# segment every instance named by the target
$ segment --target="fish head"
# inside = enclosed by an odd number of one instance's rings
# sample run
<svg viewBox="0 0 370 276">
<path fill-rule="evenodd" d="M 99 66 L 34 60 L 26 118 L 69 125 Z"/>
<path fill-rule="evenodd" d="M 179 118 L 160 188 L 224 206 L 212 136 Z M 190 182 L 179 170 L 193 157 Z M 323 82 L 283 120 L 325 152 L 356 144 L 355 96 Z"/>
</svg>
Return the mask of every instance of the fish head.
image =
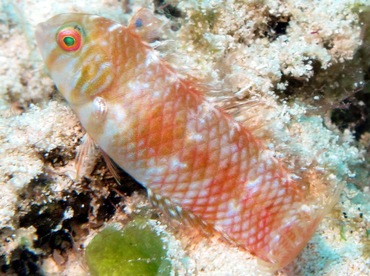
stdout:
<svg viewBox="0 0 370 276">
<path fill-rule="evenodd" d="M 108 19 L 94 15 L 73 13 L 71 14 L 63 14 L 57 15 L 37 26 L 35 34 L 37 43 L 44 61 L 48 70 L 58 89 L 70 104 L 77 109 L 79 105 L 92 101 L 95 96 L 110 88 L 113 82 L 113 56 L 108 52 L 109 34 L 106 30 L 110 27 L 118 24 Z"/>
</svg>

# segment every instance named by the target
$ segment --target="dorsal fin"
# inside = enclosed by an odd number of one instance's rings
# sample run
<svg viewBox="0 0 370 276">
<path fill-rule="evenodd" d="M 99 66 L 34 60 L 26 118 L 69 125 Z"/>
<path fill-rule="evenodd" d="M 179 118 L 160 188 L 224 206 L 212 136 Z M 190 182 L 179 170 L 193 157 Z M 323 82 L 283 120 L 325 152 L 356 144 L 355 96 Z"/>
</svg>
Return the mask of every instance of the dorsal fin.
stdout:
<svg viewBox="0 0 370 276">
<path fill-rule="evenodd" d="M 163 32 L 163 27 L 166 23 L 159 19 L 151 12 L 151 11 L 145 8 L 142 8 L 136 12 L 129 22 L 128 27 L 130 29 L 139 35 L 146 42 L 150 43 L 156 40 L 161 37 L 161 33 Z"/>
</svg>

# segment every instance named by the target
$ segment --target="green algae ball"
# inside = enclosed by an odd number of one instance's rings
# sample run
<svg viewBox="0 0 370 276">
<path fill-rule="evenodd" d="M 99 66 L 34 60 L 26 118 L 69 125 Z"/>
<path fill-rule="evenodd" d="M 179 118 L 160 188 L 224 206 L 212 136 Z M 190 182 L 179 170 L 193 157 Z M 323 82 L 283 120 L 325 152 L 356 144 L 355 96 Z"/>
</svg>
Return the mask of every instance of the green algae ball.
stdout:
<svg viewBox="0 0 370 276">
<path fill-rule="evenodd" d="M 91 275 L 118 275 L 122 276 L 129 275 L 170 275 L 171 269 L 171 262 L 166 258 L 167 254 L 166 244 L 163 240 L 160 233 L 158 234 L 148 220 L 140 219 L 136 219 L 126 225 L 122 230 L 118 230 L 113 227 L 108 227 L 94 237 L 87 247 L 85 254 L 86 259 Z"/>
</svg>

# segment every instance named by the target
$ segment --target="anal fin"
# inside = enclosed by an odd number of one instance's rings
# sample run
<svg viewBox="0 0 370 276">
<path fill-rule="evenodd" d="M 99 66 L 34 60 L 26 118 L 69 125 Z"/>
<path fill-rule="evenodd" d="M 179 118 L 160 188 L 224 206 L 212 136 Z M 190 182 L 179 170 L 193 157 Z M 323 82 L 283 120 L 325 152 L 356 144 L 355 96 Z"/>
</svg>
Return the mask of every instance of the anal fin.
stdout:
<svg viewBox="0 0 370 276">
<path fill-rule="evenodd" d="M 172 202 L 166 197 L 160 196 L 162 195 L 154 194 L 151 189 L 147 189 L 148 197 L 153 206 L 159 209 L 171 222 L 175 222 L 177 224 L 194 227 L 200 231 L 204 236 L 208 237 L 212 235 L 216 232 L 213 226 L 209 224 L 202 219 L 191 212 L 184 209 L 180 206 Z"/>
</svg>

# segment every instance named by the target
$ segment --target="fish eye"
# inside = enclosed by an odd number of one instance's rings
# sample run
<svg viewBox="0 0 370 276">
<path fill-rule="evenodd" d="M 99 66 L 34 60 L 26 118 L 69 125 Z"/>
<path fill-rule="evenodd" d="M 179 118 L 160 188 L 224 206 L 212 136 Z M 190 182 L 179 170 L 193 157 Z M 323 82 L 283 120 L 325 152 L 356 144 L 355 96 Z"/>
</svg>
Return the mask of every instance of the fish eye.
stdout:
<svg viewBox="0 0 370 276">
<path fill-rule="evenodd" d="M 57 38 L 57 42 L 58 44 L 63 50 L 68 51 L 76 51 L 81 48 L 82 42 L 82 38 L 80 30 L 81 29 L 77 26 L 73 27 L 68 27 L 61 29 L 58 33 Z"/>
</svg>

